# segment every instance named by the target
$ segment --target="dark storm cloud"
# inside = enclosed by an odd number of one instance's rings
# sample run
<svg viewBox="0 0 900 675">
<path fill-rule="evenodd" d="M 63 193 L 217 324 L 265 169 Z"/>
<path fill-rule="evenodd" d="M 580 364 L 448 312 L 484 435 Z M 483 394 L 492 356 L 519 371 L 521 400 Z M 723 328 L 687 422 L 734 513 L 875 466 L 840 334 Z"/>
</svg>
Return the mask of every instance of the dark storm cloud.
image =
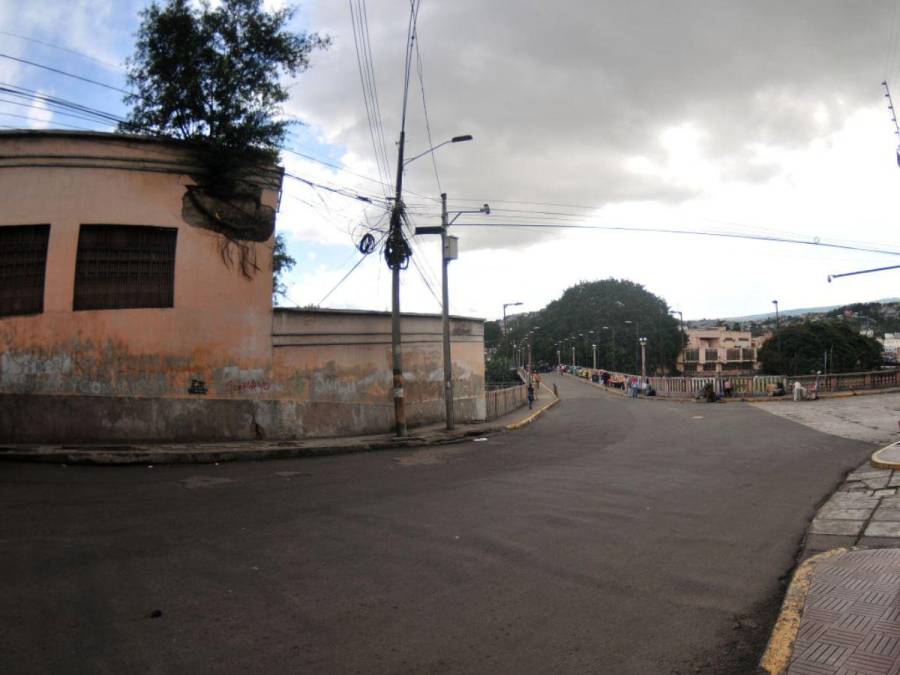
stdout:
<svg viewBox="0 0 900 675">
<path fill-rule="evenodd" d="M 726 180 L 762 182 L 777 174 L 779 166 L 755 161 L 751 148 L 760 144 L 797 150 L 838 127 L 858 107 L 881 104 L 879 82 L 893 66 L 885 58 L 893 39 L 893 6 L 887 2 L 729 2 L 719 1 L 639 2 L 453 1 L 423 0 L 418 25 L 434 142 L 459 133 L 473 133 L 476 142 L 442 149 L 438 158 L 445 190 L 454 198 L 500 199 L 597 205 L 639 200 L 673 203 L 698 195 L 696 186 L 626 170 L 627 160 L 639 156 L 663 167 L 669 158 L 659 134 L 672 126 L 687 125 L 702 132 L 701 152 Z M 310 7 L 313 26 L 334 36 L 334 48 L 320 55 L 298 89 L 295 107 L 312 122 L 337 134 L 333 139 L 366 158 L 371 154 L 347 4 L 340 1 Z M 408 4 L 399 0 L 369 2 L 369 24 L 389 153 L 393 156 L 398 127 L 403 53 Z M 418 88 L 415 84 L 410 94 L 409 142 L 413 152 L 426 146 Z M 426 159 L 409 170 L 409 187 L 432 194 L 437 191 Z M 467 230 L 468 247 L 496 245 L 496 236 L 482 236 Z M 506 246 L 534 241 L 535 232 L 506 240 Z"/>
</svg>

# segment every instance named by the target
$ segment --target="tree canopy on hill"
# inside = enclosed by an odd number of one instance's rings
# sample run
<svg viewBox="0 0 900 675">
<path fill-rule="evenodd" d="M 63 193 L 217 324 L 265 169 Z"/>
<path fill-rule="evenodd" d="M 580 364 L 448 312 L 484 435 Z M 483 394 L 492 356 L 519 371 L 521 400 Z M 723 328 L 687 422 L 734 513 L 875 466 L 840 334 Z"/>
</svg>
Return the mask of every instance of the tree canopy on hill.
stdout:
<svg viewBox="0 0 900 675">
<path fill-rule="evenodd" d="M 629 281 L 610 278 L 605 280 L 580 283 L 565 290 L 560 298 L 551 302 L 539 312 L 530 314 L 526 320 L 510 318 L 510 333 L 502 351 L 507 353 L 513 342 L 518 344 L 531 332 L 533 362 L 556 364 L 559 349 L 564 363 L 571 363 L 572 348 L 575 347 L 577 365 L 593 365 L 592 345 L 597 345 L 597 367 L 602 369 L 640 372 L 640 350 L 638 339 L 641 335 L 647 338 L 647 373 L 672 372 L 681 344 L 681 336 L 678 320 L 669 314 L 669 308 L 665 300 L 649 292 L 642 285 Z"/>
<path fill-rule="evenodd" d="M 882 348 L 877 340 L 859 334 L 857 330 L 842 321 L 817 321 L 783 327 L 767 340 L 758 353 L 763 372 L 769 374 L 805 375 L 824 369 L 826 351 L 828 354 L 828 372 L 851 372 L 878 369 L 882 364 Z"/>
</svg>

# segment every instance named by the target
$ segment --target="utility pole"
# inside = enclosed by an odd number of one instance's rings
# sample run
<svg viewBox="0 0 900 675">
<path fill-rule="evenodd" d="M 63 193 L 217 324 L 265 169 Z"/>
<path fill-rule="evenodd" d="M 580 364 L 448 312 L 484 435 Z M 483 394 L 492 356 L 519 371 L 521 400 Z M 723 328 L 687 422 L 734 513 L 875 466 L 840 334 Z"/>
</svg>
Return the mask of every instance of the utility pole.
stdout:
<svg viewBox="0 0 900 675">
<path fill-rule="evenodd" d="M 395 415 L 395 433 L 399 438 L 407 435 L 401 344 L 400 289 L 400 274 L 402 262 L 397 255 L 399 241 L 406 245 L 402 230 L 402 182 L 404 163 L 405 125 L 405 106 L 398 148 L 397 174 L 395 199 L 391 216 L 388 243 L 394 254 L 388 261 L 392 271 L 392 354 L 393 396 Z"/>
<path fill-rule="evenodd" d="M 776 333 L 778 337 L 779 368 L 784 372 L 783 359 L 781 337 L 780 331 L 779 310 L 779 300 L 772 300 L 773 304 L 775 305 L 776 319 Z"/>
<path fill-rule="evenodd" d="M 444 387 L 446 426 L 446 430 L 454 430 L 454 425 L 452 370 L 452 360 L 451 351 L 448 288 L 449 241 L 447 234 L 448 223 L 447 202 L 447 193 L 441 193 L 442 207 L 441 235 L 442 251 L 442 318 Z"/>
<path fill-rule="evenodd" d="M 452 378 L 452 361 L 450 331 L 448 275 L 448 263 L 458 258 L 457 238 L 448 235 L 448 229 L 452 222 L 449 218 L 446 193 L 441 193 L 442 210 L 440 227 L 416 227 L 415 234 L 440 234 L 441 238 L 442 272 L 442 332 L 445 410 L 446 427 L 448 431 L 454 429 L 453 389 Z M 491 213 L 486 203 L 482 208 L 476 211 L 460 211 L 455 213 L 453 221 L 462 213 Z M 471 140 L 472 136 L 459 136 L 446 142 L 458 142 L 462 140 Z M 506 325 L 504 304 L 504 330 Z"/>
</svg>

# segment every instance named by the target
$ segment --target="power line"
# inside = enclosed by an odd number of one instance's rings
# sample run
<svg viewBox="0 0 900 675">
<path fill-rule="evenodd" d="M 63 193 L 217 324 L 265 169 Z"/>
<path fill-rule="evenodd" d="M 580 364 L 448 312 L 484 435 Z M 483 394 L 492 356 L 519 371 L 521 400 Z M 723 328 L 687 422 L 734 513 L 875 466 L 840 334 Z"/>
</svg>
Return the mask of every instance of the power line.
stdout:
<svg viewBox="0 0 900 675">
<path fill-rule="evenodd" d="M 419 45 L 419 39 L 415 41 L 417 61 L 417 71 L 420 87 L 428 145 L 429 149 L 435 147 L 432 138 L 428 109 L 424 84 L 422 60 Z M 439 195 L 443 193 L 436 161 L 436 153 L 432 151 L 430 154 Z"/>
<path fill-rule="evenodd" d="M 360 265 L 365 260 L 370 256 L 363 253 L 361 257 L 353 266 L 337 283 L 317 304 L 320 306 L 339 288 Z M 383 233 L 380 239 L 376 243 L 376 247 L 382 242 L 387 235 L 387 233 Z"/>
<path fill-rule="evenodd" d="M 95 57 L 83 52 L 71 48 L 65 47 L 30 37 L 21 35 L 14 33 L 0 30 L 0 35 L 4 35 L 55 49 L 83 57 L 102 65 L 119 70 L 124 70 L 123 66 L 119 64 L 115 64 Z"/>
<path fill-rule="evenodd" d="M 0 116 L 23 119 L 33 123 L 48 122 L 48 120 L 42 120 L 33 118 L 26 115 L 22 115 L 0 111 Z M 95 130 L 87 127 L 62 123 L 60 122 L 52 122 L 57 126 L 77 130 L 91 131 Z"/>
<path fill-rule="evenodd" d="M 531 228 L 597 230 L 665 234 L 676 234 L 774 242 L 807 245 L 888 255 L 900 256 L 900 251 L 827 242 L 818 239 L 806 240 L 772 236 L 731 233 L 697 230 L 683 230 L 667 228 L 592 225 L 561 223 L 456 223 L 454 227 L 514 228 Z"/>
<path fill-rule="evenodd" d="M 9 55 L 4 53 L 0 53 L 0 58 L 5 58 L 10 60 L 46 70 L 52 72 L 98 86 L 103 87 L 121 93 L 128 95 L 133 95 L 133 92 L 111 85 L 65 71 L 49 66 Z"/>
</svg>

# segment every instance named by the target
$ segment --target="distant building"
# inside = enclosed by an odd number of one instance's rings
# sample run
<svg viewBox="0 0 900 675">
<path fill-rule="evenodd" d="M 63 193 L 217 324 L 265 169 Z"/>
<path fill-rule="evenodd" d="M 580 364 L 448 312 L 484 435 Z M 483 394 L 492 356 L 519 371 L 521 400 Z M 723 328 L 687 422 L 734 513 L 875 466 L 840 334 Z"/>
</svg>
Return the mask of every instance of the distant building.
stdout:
<svg viewBox="0 0 900 675">
<path fill-rule="evenodd" d="M 737 375 L 754 374 L 758 369 L 757 352 L 769 335 L 755 337 L 748 331 L 732 331 L 722 327 L 703 329 L 687 329 L 687 345 L 678 358 L 677 367 L 686 375 L 714 375 L 721 374 Z"/>
<path fill-rule="evenodd" d="M 885 362 L 895 364 L 900 363 L 900 333 L 885 333 L 884 337 L 879 339 L 883 349 Z"/>
</svg>

